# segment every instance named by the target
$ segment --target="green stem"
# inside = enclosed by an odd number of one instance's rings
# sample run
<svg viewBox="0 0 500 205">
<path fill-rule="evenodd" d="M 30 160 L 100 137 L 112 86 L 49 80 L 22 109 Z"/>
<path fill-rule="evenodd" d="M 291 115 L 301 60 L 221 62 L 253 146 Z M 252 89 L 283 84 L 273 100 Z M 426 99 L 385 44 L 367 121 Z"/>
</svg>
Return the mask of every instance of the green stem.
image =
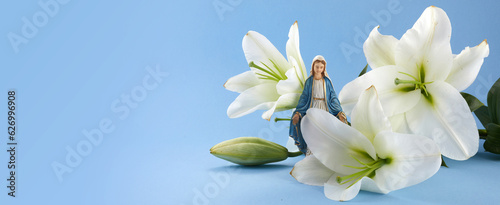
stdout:
<svg viewBox="0 0 500 205">
<path fill-rule="evenodd" d="M 394 81 L 396 85 L 403 84 L 409 84 L 420 85 L 421 83 L 422 82 L 407 80 L 402 80 L 398 78 L 396 78 L 395 81 Z"/>
<path fill-rule="evenodd" d="M 288 157 L 295 157 L 299 156 L 303 154 L 301 151 L 297 151 L 299 152 L 288 152 Z"/>
<path fill-rule="evenodd" d="M 274 120 L 275 122 L 282 121 L 289 121 L 292 119 L 288 118 L 277 118 L 277 116 Z"/>
<path fill-rule="evenodd" d="M 400 73 L 408 76 L 412 78 L 416 81 L 420 81 L 419 80 L 410 74 L 403 72 L 398 72 Z"/>
<path fill-rule="evenodd" d="M 356 167 L 345 165 L 344 166 L 353 168 L 357 169 L 361 169 L 361 171 L 345 176 L 342 177 L 338 176 L 337 179 L 337 183 L 342 184 L 340 185 L 352 182 L 347 188 L 349 188 L 353 185 L 358 182 L 364 177 L 370 176 L 372 173 L 384 165 L 390 163 L 390 159 L 378 159 L 369 163 L 364 163 L 352 156 L 350 157 L 354 158 L 357 161 L 362 165 L 364 165 L 364 167 Z"/>
<path fill-rule="evenodd" d="M 425 92 L 425 96 L 429 96 L 429 94 L 426 89 L 426 86 L 424 86 L 433 82 L 427 82 L 423 83 L 416 80 L 415 81 L 409 80 L 402 80 L 398 78 L 397 77 L 394 81 L 394 82 L 396 85 L 403 84 L 413 84 L 415 85 L 415 89 L 420 89 L 424 91 L 423 95 Z M 417 78 L 412 77 L 415 79 Z M 409 75 L 408 73 L 407 75 Z"/>
<path fill-rule="evenodd" d="M 481 140 L 482 139 L 486 139 L 486 138 L 488 134 L 486 129 L 478 129 L 479 135 Z"/>
</svg>

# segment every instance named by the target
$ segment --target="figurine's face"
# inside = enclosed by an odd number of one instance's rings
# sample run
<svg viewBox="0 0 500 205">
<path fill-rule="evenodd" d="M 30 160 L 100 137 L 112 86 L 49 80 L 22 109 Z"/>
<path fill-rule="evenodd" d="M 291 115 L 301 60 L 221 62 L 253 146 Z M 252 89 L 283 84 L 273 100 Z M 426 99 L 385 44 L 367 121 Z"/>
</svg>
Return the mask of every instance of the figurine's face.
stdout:
<svg viewBox="0 0 500 205">
<path fill-rule="evenodd" d="M 325 66 L 324 67 L 323 63 L 318 62 L 314 64 L 314 71 L 315 75 L 320 75 L 324 72 Z"/>
</svg>

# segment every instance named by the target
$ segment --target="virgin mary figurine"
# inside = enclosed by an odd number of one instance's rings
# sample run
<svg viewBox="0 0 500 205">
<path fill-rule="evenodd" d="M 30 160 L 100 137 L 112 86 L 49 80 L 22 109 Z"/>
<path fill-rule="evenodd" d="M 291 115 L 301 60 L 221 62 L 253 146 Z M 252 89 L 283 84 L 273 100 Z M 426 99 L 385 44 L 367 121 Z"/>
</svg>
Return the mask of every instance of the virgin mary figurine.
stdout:
<svg viewBox="0 0 500 205">
<path fill-rule="evenodd" d="M 331 81 L 326 71 L 326 62 L 323 56 L 318 55 L 313 59 L 310 77 L 306 80 L 303 91 L 301 95 L 297 106 L 292 116 L 292 121 L 291 119 L 289 134 L 294 140 L 300 151 L 309 156 L 310 152 L 307 148 L 307 145 L 303 138 L 300 125 L 302 118 L 306 115 L 306 111 L 310 108 L 316 108 L 324 110 L 335 116 L 344 123 L 347 123 L 346 117 L 342 110 L 341 106 L 334 89 Z"/>
</svg>

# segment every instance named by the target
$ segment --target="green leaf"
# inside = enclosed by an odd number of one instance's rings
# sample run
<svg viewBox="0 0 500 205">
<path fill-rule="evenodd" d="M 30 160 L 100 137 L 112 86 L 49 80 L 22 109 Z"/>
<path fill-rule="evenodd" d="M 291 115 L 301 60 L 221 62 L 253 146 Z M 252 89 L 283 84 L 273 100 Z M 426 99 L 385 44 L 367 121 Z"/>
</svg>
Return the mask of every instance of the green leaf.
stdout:
<svg viewBox="0 0 500 205">
<path fill-rule="evenodd" d="M 500 154 L 500 125 L 494 124 L 495 123 L 490 123 L 487 125 L 487 129 L 488 135 L 484 144 L 483 145 L 486 151 L 491 152 L 496 154 Z"/>
<path fill-rule="evenodd" d="M 500 124 L 500 77 L 493 85 L 489 91 L 488 94 L 487 98 L 487 102 L 489 110 L 492 123 L 499 124 Z"/>
<path fill-rule="evenodd" d="M 486 129 L 478 129 L 478 133 L 480 137 L 480 139 L 484 139 L 485 140 L 488 134 Z"/>
<path fill-rule="evenodd" d="M 463 92 L 461 92 L 461 94 L 466 101 L 471 111 L 472 112 L 473 112 L 482 106 L 484 106 L 485 105 L 481 102 L 474 96 L 470 94 Z"/>
<path fill-rule="evenodd" d="M 368 63 L 360 73 L 358 77 L 361 76 L 367 72 L 368 65 Z"/>
<path fill-rule="evenodd" d="M 482 106 L 475 110 L 474 112 L 477 117 L 484 127 L 486 128 L 489 123 L 493 123 L 492 122 L 489 111 L 487 106 Z"/>
</svg>

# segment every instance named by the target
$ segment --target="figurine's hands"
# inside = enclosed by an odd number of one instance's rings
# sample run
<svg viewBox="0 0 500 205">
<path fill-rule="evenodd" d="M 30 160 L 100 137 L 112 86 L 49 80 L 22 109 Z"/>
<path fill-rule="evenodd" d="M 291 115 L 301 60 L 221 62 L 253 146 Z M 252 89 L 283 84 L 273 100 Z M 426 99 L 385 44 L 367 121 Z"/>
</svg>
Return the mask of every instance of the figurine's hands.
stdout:
<svg viewBox="0 0 500 205">
<path fill-rule="evenodd" d="M 295 113 L 293 117 L 292 118 L 292 124 L 295 125 L 298 123 L 299 119 L 299 117 L 300 117 L 298 113 Z"/>
<path fill-rule="evenodd" d="M 346 124 L 348 124 L 346 115 L 344 114 L 346 113 L 340 112 L 339 112 L 337 116 L 340 121 Z"/>
</svg>

